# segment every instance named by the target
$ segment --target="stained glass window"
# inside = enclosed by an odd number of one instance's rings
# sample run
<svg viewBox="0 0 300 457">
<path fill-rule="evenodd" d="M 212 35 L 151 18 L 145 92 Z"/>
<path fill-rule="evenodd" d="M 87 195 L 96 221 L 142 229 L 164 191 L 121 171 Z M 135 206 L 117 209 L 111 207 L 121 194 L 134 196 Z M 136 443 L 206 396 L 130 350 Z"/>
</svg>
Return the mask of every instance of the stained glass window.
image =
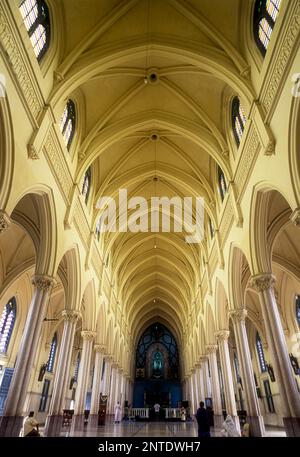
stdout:
<svg viewBox="0 0 300 457">
<path fill-rule="evenodd" d="M 218 180 L 219 190 L 222 201 L 223 201 L 227 192 L 227 186 L 224 174 L 221 168 L 218 165 Z"/>
<path fill-rule="evenodd" d="M 136 368 L 138 369 L 145 368 L 146 364 L 147 354 L 148 349 L 154 344 L 160 344 L 164 346 L 168 353 L 169 362 L 169 366 L 171 370 L 171 376 L 178 377 L 179 361 L 178 349 L 176 341 L 171 332 L 163 325 L 159 323 L 157 323 L 150 326 L 144 333 L 141 337 L 138 344 L 136 352 Z M 154 357 L 156 353 L 161 353 L 160 349 L 155 351 Z"/>
<path fill-rule="evenodd" d="M 2 314 L 0 324 L 0 353 L 6 353 L 9 345 L 15 322 L 16 316 L 16 301 L 14 296 L 9 301 L 4 308 Z"/>
<path fill-rule="evenodd" d="M 78 352 L 78 353 L 75 366 L 74 377 L 75 382 L 77 382 L 78 378 L 80 363 L 80 352 Z"/>
<path fill-rule="evenodd" d="M 231 112 L 232 120 L 232 127 L 235 139 L 238 146 L 239 146 L 244 130 L 245 125 L 246 121 L 246 117 L 242 105 L 241 105 L 239 97 L 235 96 L 232 102 L 232 108 Z"/>
<path fill-rule="evenodd" d="M 69 99 L 64 109 L 60 122 L 60 129 L 62 133 L 64 140 L 65 143 L 68 149 L 70 148 L 74 135 L 75 131 L 76 121 L 76 115 L 75 106 L 74 102 L 70 99 Z"/>
<path fill-rule="evenodd" d="M 259 334 L 257 331 L 256 338 L 256 344 L 258 357 L 260 366 L 261 372 L 266 372 L 267 370 L 263 347 L 261 339 Z"/>
<path fill-rule="evenodd" d="M 36 56 L 39 62 L 46 52 L 49 46 L 50 40 L 50 22 L 49 11 L 46 2 L 43 0 L 23 0 L 20 4 L 19 8 L 27 31 L 29 36 Z"/>
<path fill-rule="evenodd" d="M 253 28 L 255 40 L 263 56 L 265 55 L 268 46 L 270 41 L 272 32 L 280 9 L 281 0 L 256 0 L 254 11 Z"/>
<path fill-rule="evenodd" d="M 91 181 L 91 168 L 89 167 L 86 172 L 84 176 L 84 178 L 82 188 L 82 194 L 84 197 L 86 205 L 87 204 L 90 191 Z"/>
<path fill-rule="evenodd" d="M 49 372 L 53 372 L 54 365 L 56 352 L 57 348 L 57 334 L 55 333 L 52 340 L 50 349 L 48 361 L 47 366 L 47 371 Z"/>
<path fill-rule="evenodd" d="M 299 327 L 300 327 L 300 295 L 297 295 L 296 298 L 296 316 Z"/>
<path fill-rule="evenodd" d="M 213 239 L 215 234 L 215 230 L 212 222 L 210 218 L 209 219 L 209 226 L 211 239 Z"/>
</svg>

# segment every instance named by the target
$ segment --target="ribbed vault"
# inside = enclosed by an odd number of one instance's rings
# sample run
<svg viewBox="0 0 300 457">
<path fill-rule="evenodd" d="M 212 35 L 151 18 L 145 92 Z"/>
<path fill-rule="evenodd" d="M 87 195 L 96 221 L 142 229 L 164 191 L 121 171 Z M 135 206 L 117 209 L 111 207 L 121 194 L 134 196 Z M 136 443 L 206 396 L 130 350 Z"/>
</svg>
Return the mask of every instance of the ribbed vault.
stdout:
<svg viewBox="0 0 300 457">
<path fill-rule="evenodd" d="M 98 9 L 99 2 L 90 0 L 88 7 L 80 1 L 69 13 L 69 4 L 65 2 L 66 32 L 65 56 L 56 73 L 57 82 L 50 96 L 51 103 L 59 119 L 66 97 L 73 99 L 80 107 L 81 118 L 77 127 L 81 139 L 78 158 L 75 158 L 79 186 L 87 167 L 91 166 L 93 178 L 93 225 L 95 229 L 104 207 L 96 207 L 100 197 L 110 196 L 118 201 L 119 189 L 127 189 L 128 198 L 143 196 L 149 205 L 144 215 L 150 221 L 151 197 L 203 197 L 205 201 L 205 228 L 209 217 L 217 230 L 219 224 L 216 216 L 219 196 L 216 188 L 217 164 L 221 167 L 227 180 L 232 181 L 232 164 L 229 158 L 223 111 L 224 101 L 235 95 L 239 95 L 246 110 L 253 97 L 253 90 L 247 75 L 247 66 L 239 51 L 239 33 L 237 16 L 240 4 L 238 0 L 204 2 L 171 0 L 163 2 L 157 0 L 103 1 Z M 189 244 L 185 241 L 186 232 L 156 233 L 134 233 L 121 231 L 101 233 L 100 240 L 105 259 L 109 255 L 122 313 L 134 344 L 143 330 L 153 322 L 159 321 L 168 325 L 182 344 L 191 306 L 197 294 L 201 269 L 201 260 L 205 255 L 205 243 Z M 85 24 L 77 35 L 72 29 L 84 12 Z"/>
</svg>

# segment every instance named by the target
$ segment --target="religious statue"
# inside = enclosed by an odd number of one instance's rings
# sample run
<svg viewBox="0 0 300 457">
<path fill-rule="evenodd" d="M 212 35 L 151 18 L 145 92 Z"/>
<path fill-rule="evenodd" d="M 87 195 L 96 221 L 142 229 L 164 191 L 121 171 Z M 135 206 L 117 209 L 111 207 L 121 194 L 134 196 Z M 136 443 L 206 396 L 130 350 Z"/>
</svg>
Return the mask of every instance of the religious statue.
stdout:
<svg viewBox="0 0 300 457">
<path fill-rule="evenodd" d="M 157 378 L 161 378 L 163 374 L 163 357 L 161 352 L 157 350 L 154 355 L 153 358 L 153 377 Z"/>
</svg>

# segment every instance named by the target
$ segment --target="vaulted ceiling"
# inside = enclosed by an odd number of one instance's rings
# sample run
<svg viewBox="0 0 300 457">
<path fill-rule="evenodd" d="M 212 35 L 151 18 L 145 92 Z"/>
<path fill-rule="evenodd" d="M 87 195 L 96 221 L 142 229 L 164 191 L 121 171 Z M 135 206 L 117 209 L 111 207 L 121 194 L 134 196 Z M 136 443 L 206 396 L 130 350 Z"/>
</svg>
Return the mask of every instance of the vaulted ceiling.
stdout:
<svg viewBox="0 0 300 457">
<path fill-rule="evenodd" d="M 227 179 L 231 179 L 233 163 L 228 153 L 228 142 L 223 113 L 230 96 L 237 94 L 247 103 L 253 93 L 249 80 L 240 74 L 247 73 L 247 65 L 240 52 L 240 10 L 242 6 L 240 0 L 188 0 L 124 0 L 64 0 L 62 4 L 64 28 L 64 50 L 52 96 L 53 105 L 59 119 L 67 96 L 80 101 L 79 117 L 80 141 L 77 175 L 79 181 L 90 164 L 93 172 L 94 224 L 100 215 L 95 205 L 101 196 L 117 196 L 119 188 L 127 188 L 129 197 L 142 196 L 149 201 L 152 196 L 203 196 L 206 212 L 217 226 L 218 197 L 215 184 L 216 164 L 221 166 Z M 196 298 L 201 270 L 201 261 L 206 244 L 188 244 L 185 240 L 186 233 L 126 233 L 106 233 L 104 248 L 110 255 L 119 295 L 134 337 L 151 321 L 160 319 L 182 336 L 192 301 Z"/>
</svg>

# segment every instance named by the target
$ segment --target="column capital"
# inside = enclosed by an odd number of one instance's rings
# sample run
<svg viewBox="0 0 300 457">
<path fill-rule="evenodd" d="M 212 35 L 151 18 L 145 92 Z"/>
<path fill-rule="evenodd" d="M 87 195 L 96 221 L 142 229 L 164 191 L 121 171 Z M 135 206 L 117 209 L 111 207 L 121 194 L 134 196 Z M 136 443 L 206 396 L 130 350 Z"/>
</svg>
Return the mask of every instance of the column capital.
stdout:
<svg viewBox="0 0 300 457">
<path fill-rule="evenodd" d="M 7 230 L 11 222 L 11 220 L 7 213 L 1 210 L 0 211 L 0 234 Z"/>
<path fill-rule="evenodd" d="M 195 369 L 201 368 L 200 367 L 200 362 L 196 362 L 194 365 Z"/>
<path fill-rule="evenodd" d="M 243 322 L 246 320 L 247 314 L 248 314 L 246 309 L 245 308 L 241 308 L 239 309 L 233 310 L 229 312 L 230 317 L 232 318 L 234 322 Z"/>
<path fill-rule="evenodd" d="M 34 275 L 32 278 L 32 284 L 38 289 L 47 292 L 51 290 L 54 285 L 54 278 L 47 275 Z"/>
<path fill-rule="evenodd" d="M 112 368 L 118 369 L 119 367 L 118 363 L 113 361 L 112 366 Z"/>
<path fill-rule="evenodd" d="M 96 353 L 100 353 L 104 354 L 106 350 L 106 346 L 105 345 L 97 344 L 95 345 L 94 346 L 94 350 Z"/>
<path fill-rule="evenodd" d="M 215 353 L 216 353 L 216 352 L 218 348 L 218 346 L 213 344 L 209 345 L 207 345 L 206 348 L 206 350 L 208 354 Z"/>
<path fill-rule="evenodd" d="M 274 286 L 276 280 L 275 276 L 271 273 L 264 273 L 256 275 L 255 275 L 251 277 L 250 282 L 250 286 L 254 288 L 257 292 L 262 292 Z"/>
<path fill-rule="evenodd" d="M 203 355 L 199 357 L 199 363 L 201 364 L 206 362 L 207 360 L 207 356 Z"/>
<path fill-rule="evenodd" d="M 63 310 L 62 313 L 62 317 L 64 321 L 73 322 L 71 323 L 76 323 L 79 318 L 81 317 L 81 313 L 78 311 L 71 310 L 67 309 L 69 310 Z"/>
<path fill-rule="evenodd" d="M 300 227 L 300 208 L 296 208 L 291 215 L 290 218 L 291 221 L 295 226 Z"/>
<path fill-rule="evenodd" d="M 216 332 L 216 336 L 219 341 L 224 341 L 228 340 L 230 333 L 228 330 L 223 330 Z"/>
<path fill-rule="evenodd" d="M 81 338 L 82 336 L 83 340 L 89 341 L 93 341 L 94 337 L 95 339 L 96 333 L 97 332 L 89 331 L 82 331 L 81 334 Z"/>
<path fill-rule="evenodd" d="M 110 354 L 106 354 L 105 356 L 105 360 L 110 363 L 114 362 L 112 361 L 114 360 L 112 355 Z"/>
</svg>

